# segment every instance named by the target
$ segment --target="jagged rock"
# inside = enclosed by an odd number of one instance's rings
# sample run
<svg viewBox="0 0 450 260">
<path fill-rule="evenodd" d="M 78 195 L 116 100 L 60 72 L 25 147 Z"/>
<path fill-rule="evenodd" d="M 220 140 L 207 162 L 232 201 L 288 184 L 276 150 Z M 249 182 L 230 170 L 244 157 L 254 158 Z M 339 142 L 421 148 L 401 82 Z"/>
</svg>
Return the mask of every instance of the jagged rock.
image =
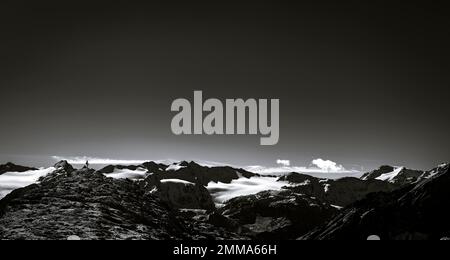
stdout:
<svg viewBox="0 0 450 260">
<path fill-rule="evenodd" d="M 257 239 L 291 239 L 296 238 L 323 223 L 337 213 L 337 209 L 327 204 L 307 196 L 290 191 L 268 191 L 259 193 L 254 195 L 239 197 L 228 201 L 223 208 L 218 209 L 217 213 L 229 219 L 238 223 L 241 228 L 242 233 Z M 212 222 L 219 226 L 226 227 L 231 222 L 223 218 Z M 237 230 L 232 224 L 232 230 Z"/>
<path fill-rule="evenodd" d="M 0 165 L 0 175 L 5 173 L 8 172 L 24 172 L 32 170 L 38 170 L 35 168 L 29 167 L 17 165 L 9 162 L 10 163 L 3 164 L 5 165 Z"/>
<path fill-rule="evenodd" d="M 387 192 L 395 190 L 398 187 L 393 184 L 378 180 L 369 180 L 365 181 L 357 178 L 347 177 L 335 180 L 325 179 L 321 179 L 306 175 L 297 173 L 293 173 L 282 177 L 278 181 L 287 181 L 295 185 L 285 188 L 287 189 L 313 197 L 333 205 L 344 207 L 364 198 L 369 194 L 375 192 Z"/>
<path fill-rule="evenodd" d="M 371 194 L 365 199 L 356 203 L 344 210 L 327 224 L 317 229 L 302 237 L 302 239 L 329 240 L 364 240 L 370 235 L 375 234 L 379 235 L 382 240 L 437 240 L 447 236 L 450 232 L 450 212 L 448 209 L 450 205 L 450 180 L 449 165 L 446 164 L 430 171 L 426 174 L 428 178 L 390 193 L 375 193 Z"/>
<path fill-rule="evenodd" d="M 70 173 L 65 171 L 48 175 L 38 183 L 14 191 L 0 201 L 0 239 L 51 239 L 64 240 L 74 235 L 82 239 L 221 239 L 244 238 L 206 223 L 198 223 L 192 220 L 182 218 L 180 214 L 173 210 L 155 196 L 143 189 L 135 182 L 128 180 L 118 180 L 106 177 L 102 174 L 88 169 L 81 169 Z"/>
</svg>

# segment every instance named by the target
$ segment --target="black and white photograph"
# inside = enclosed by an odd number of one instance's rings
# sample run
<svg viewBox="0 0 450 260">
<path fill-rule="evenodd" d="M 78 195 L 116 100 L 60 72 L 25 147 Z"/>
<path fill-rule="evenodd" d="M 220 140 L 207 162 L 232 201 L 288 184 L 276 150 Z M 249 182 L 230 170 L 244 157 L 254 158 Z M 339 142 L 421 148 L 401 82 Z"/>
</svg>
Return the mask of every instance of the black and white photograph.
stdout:
<svg viewBox="0 0 450 260">
<path fill-rule="evenodd" d="M 195 1 L 59 1 L 1 0 L 0 5 L 0 240 L 127 240 L 205 242 L 224 243 L 221 249 L 174 247 L 168 253 L 173 255 L 218 254 L 264 255 L 280 253 L 280 240 L 302 245 L 302 241 L 433 240 L 450 240 L 450 109 L 447 102 L 450 94 L 450 10 L 445 1 Z"/>
</svg>

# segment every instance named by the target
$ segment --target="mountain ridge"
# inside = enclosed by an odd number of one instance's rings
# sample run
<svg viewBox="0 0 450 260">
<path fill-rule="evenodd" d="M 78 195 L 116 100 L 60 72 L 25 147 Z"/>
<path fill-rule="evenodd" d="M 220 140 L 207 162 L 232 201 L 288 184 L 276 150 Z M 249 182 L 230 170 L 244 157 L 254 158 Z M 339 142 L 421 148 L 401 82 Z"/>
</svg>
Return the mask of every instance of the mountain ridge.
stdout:
<svg viewBox="0 0 450 260">
<path fill-rule="evenodd" d="M 77 236 L 83 239 L 253 239 L 263 240 L 294 239 L 364 239 L 367 233 L 377 234 L 386 239 L 434 239 L 441 235 L 450 236 L 445 232 L 437 233 L 436 228 L 418 232 L 405 232 L 388 237 L 385 229 L 395 232 L 395 226 L 389 225 L 384 214 L 395 220 L 394 212 L 401 210 L 402 214 L 416 214 L 414 208 L 420 209 L 420 215 L 426 216 L 438 214 L 435 204 L 445 208 L 447 200 L 435 202 L 437 196 L 447 195 L 442 186 L 428 183 L 447 183 L 444 171 L 448 172 L 448 164 L 443 164 L 412 179 L 402 178 L 402 183 L 376 179 L 395 167 L 385 168 L 384 172 L 367 179 L 348 177 L 337 179 L 317 178 L 306 174 L 292 173 L 279 177 L 268 177 L 231 167 L 209 167 L 186 161 L 170 164 L 162 164 L 155 162 L 146 162 L 139 165 L 110 165 L 98 170 L 84 168 L 76 169 L 66 161 L 62 161 L 47 169 L 49 173 L 40 177 L 34 184 L 14 190 L 0 201 L 0 239 L 64 239 L 70 236 Z M 215 187 L 229 187 L 236 195 L 218 205 L 215 200 L 217 188 L 207 189 L 211 183 L 216 183 Z M 363 218 L 372 229 L 354 224 L 359 215 Z M 234 189 L 245 187 L 250 191 L 238 192 Z M 349 230 L 358 229 L 359 234 L 350 233 Z M 260 181 L 262 189 L 253 187 Z M 411 225 L 403 228 L 414 230 L 415 226 Z M 266 181 L 277 185 L 264 186 Z M 414 223 L 415 219 L 410 216 L 409 223 Z M 352 216 L 349 221 L 344 216 Z M 426 208 L 422 205 L 431 205 Z"/>
</svg>

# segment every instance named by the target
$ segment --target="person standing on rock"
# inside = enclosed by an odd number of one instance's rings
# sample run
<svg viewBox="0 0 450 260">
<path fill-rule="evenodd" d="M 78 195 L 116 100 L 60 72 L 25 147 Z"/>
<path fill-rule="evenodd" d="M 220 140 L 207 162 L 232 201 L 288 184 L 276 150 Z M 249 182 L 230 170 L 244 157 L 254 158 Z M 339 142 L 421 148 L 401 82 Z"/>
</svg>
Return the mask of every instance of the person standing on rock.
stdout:
<svg viewBox="0 0 450 260">
<path fill-rule="evenodd" d="M 86 161 L 85 168 L 88 169 L 89 169 L 89 161 Z"/>
</svg>

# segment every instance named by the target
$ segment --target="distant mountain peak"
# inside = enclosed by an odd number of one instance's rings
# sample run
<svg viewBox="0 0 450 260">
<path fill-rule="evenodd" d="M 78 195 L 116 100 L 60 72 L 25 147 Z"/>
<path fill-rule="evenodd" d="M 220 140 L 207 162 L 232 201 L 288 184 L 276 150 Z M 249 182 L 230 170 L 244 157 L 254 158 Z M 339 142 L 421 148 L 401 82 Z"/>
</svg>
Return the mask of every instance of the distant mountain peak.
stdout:
<svg viewBox="0 0 450 260">
<path fill-rule="evenodd" d="M 373 171 L 369 172 L 365 174 L 360 178 L 363 180 L 377 180 L 389 182 L 395 184 L 400 185 L 400 186 L 416 182 L 425 172 L 423 171 L 407 169 L 406 167 L 400 166 L 391 166 L 385 165 Z"/>
<path fill-rule="evenodd" d="M 3 165 L 0 165 L 0 175 L 3 174 L 7 172 L 24 172 L 32 170 L 37 170 L 36 168 L 32 167 L 23 166 L 14 164 L 14 163 L 9 162 Z"/>
<path fill-rule="evenodd" d="M 381 175 L 389 173 L 395 170 L 394 166 L 384 165 L 380 167 L 379 168 L 372 171 L 364 174 L 361 178 L 363 180 L 375 179 L 381 176 Z"/>
</svg>

